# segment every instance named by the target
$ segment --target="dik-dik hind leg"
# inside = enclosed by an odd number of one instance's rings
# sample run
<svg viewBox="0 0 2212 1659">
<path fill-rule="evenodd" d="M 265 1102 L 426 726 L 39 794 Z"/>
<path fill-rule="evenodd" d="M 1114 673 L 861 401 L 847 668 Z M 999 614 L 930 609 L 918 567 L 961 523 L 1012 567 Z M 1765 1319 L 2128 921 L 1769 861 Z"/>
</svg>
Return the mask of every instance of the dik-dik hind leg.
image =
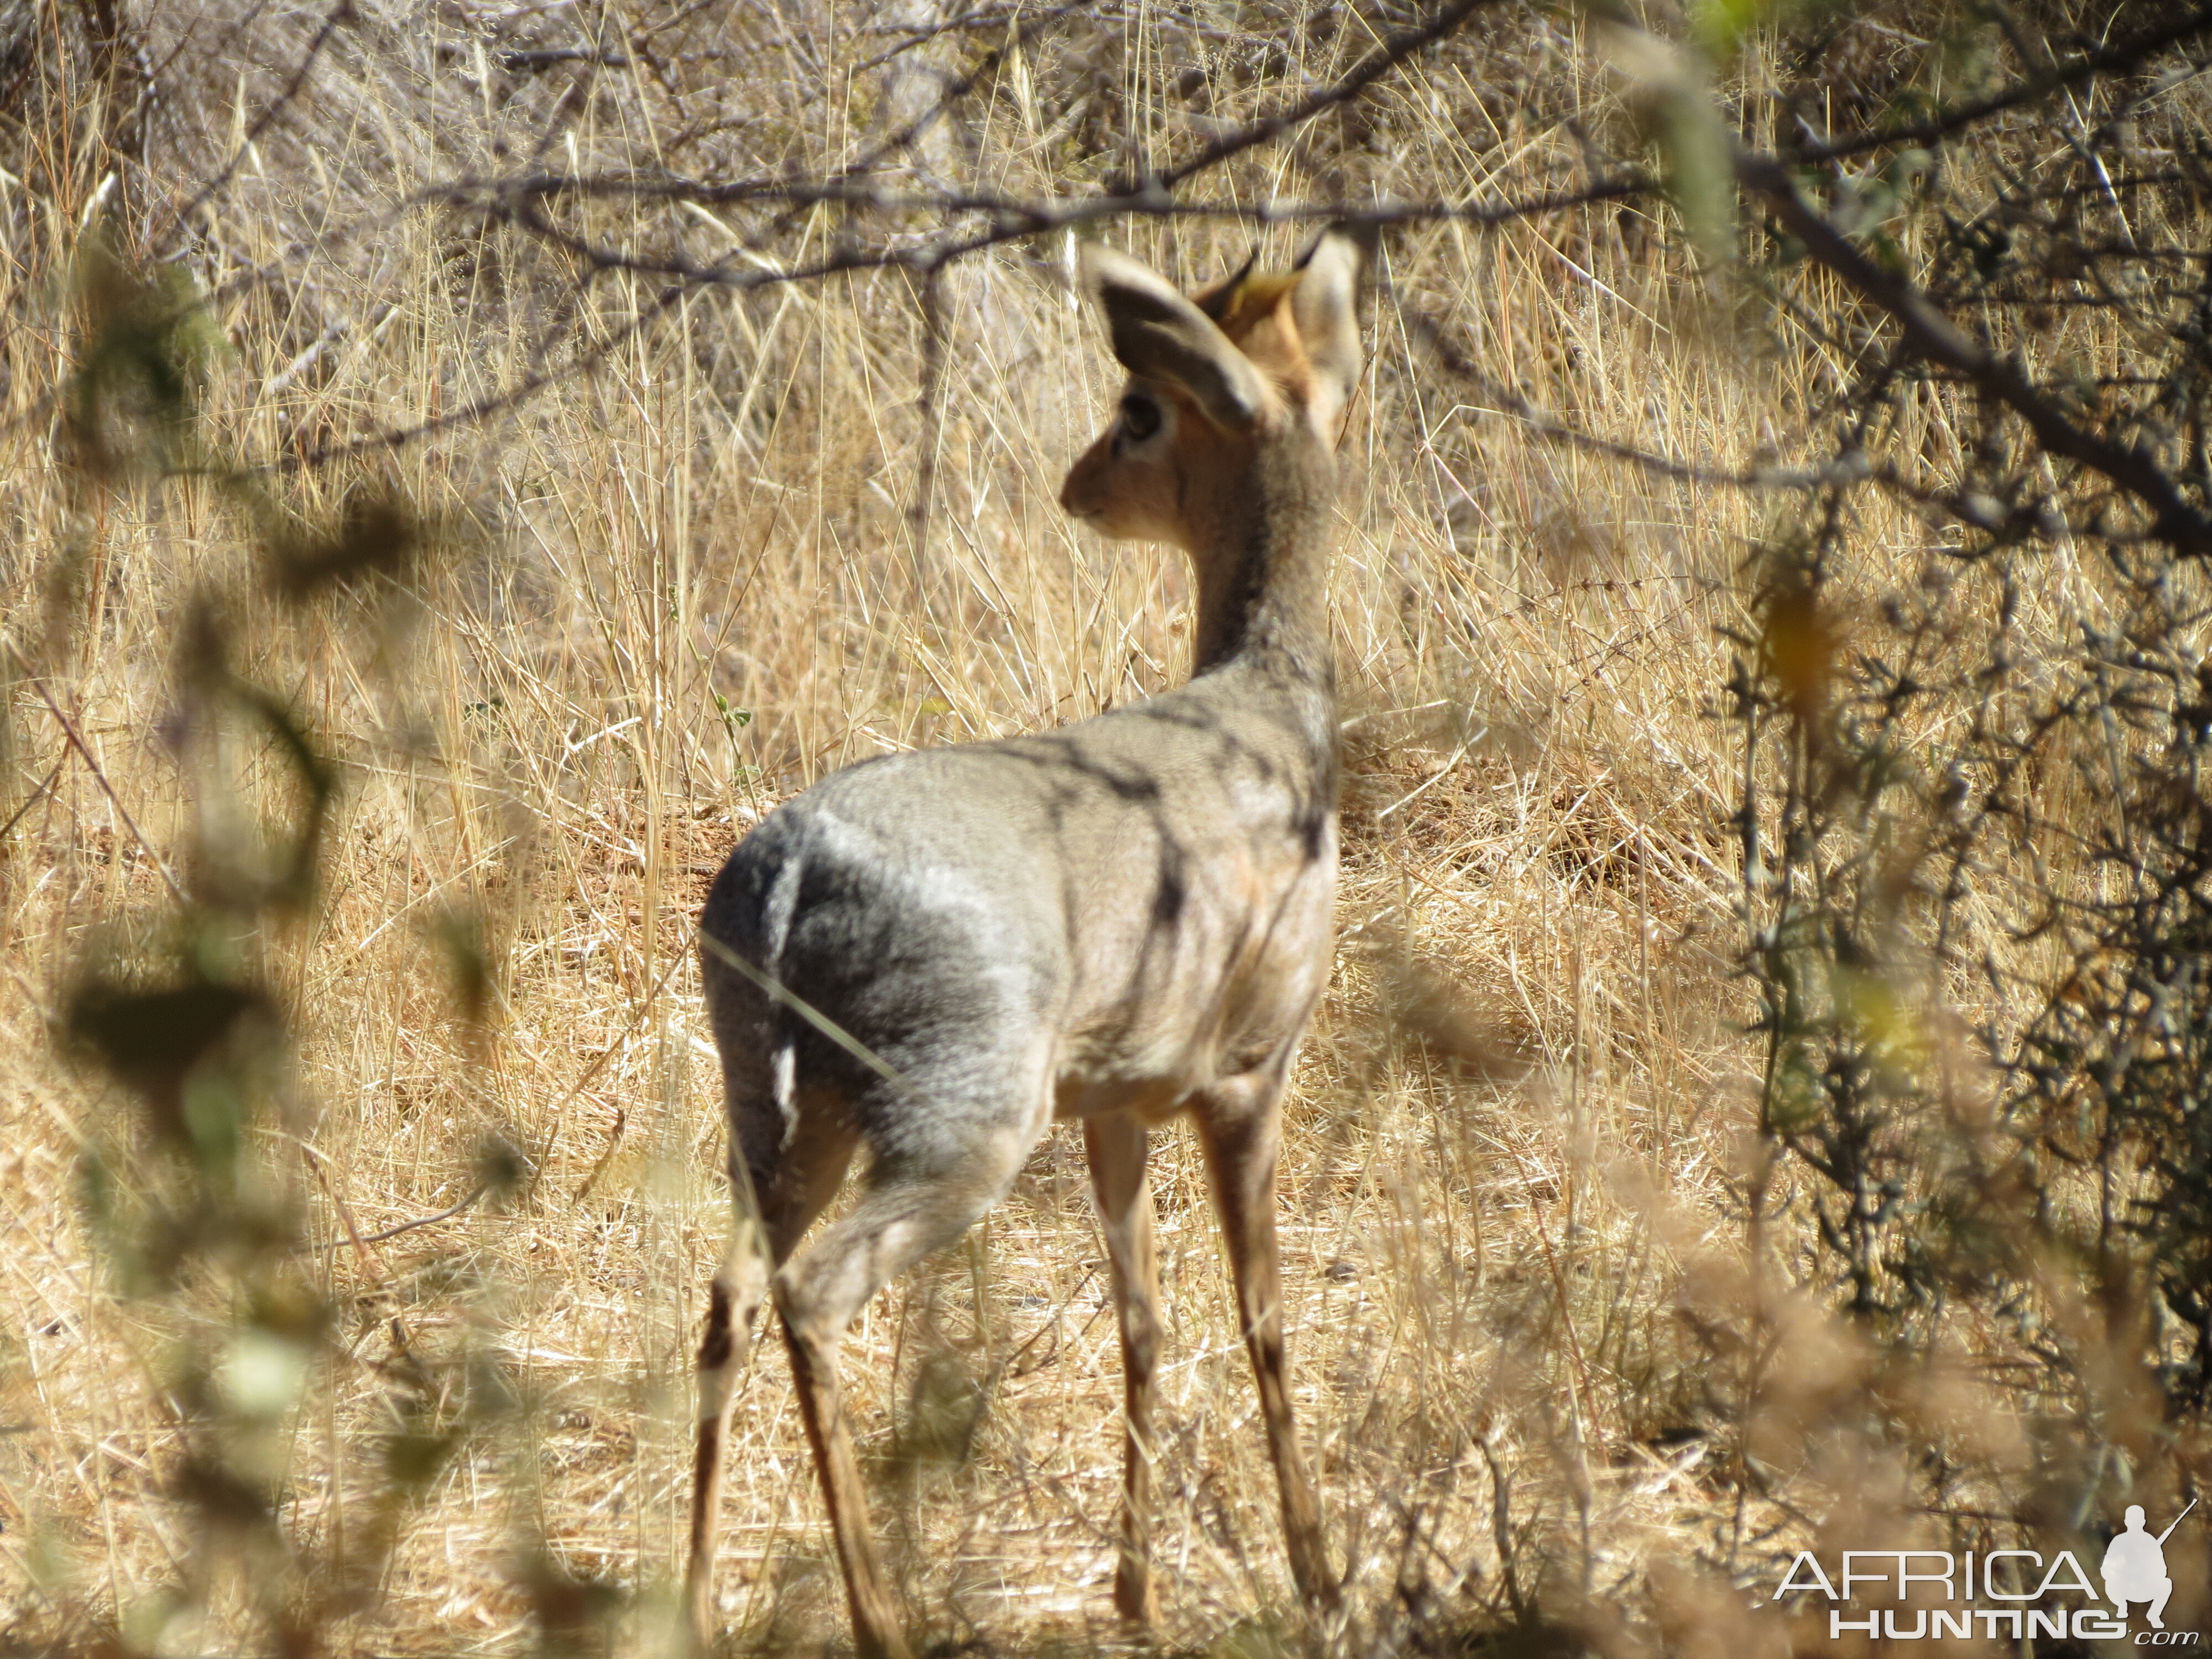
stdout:
<svg viewBox="0 0 2212 1659">
<path fill-rule="evenodd" d="M 1275 1215 L 1275 1179 L 1280 1135 L 1280 1100 L 1287 1073 L 1287 1055 L 1281 1065 L 1222 1086 L 1202 1103 L 1198 1122 L 1226 1240 L 1247 1347 L 1253 1365 L 1280 1496 L 1290 1566 L 1301 1596 L 1310 1604 L 1331 1609 L 1338 1604 L 1338 1587 L 1328 1573 L 1317 1498 L 1296 1436 L 1287 1384 Z"/>
<path fill-rule="evenodd" d="M 948 1149 L 927 1169 L 880 1157 L 868 1175 L 868 1190 L 851 1213 L 816 1238 L 776 1275 L 775 1283 L 802 1419 L 816 1462 L 848 1596 L 860 1659 L 910 1659 L 898 1612 L 870 1527 L 863 1486 L 843 1405 L 837 1363 L 838 1345 L 851 1320 L 877 1291 L 926 1254 L 953 1241 L 1005 1194 L 1035 1137 L 1035 1126 L 1009 1124 L 977 1144 Z"/>
<path fill-rule="evenodd" d="M 787 1147 L 770 1154 L 766 1145 L 749 1150 L 741 1144 L 749 1124 L 740 1121 L 738 1156 L 746 1158 L 748 1179 L 737 1190 L 754 1194 L 760 1213 L 741 1195 L 722 1262 L 711 1281 L 706 1327 L 698 1357 L 698 1424 L 686 1593 L 687 1615 L 695 1648 L 703 1653 L 714 1636 L 713 1568 L 719 1532 L 728 1431 L 737 1380 L 748 1357 L 753 1322 L 769 1291 L 770 1270 L 781 1264 L 836 1192 L 851 1158 L 856 1138 L 842 1128 L 825 1133 L 817 1118 Z"/>
<path fill-rule="evenodd" d="M 1142 1123 L 1125 1112 L 1086 1119 L 1084 1133 L 1094 1191 L 1109 1252 L 1110 1274 L 1119 1322 L 1125 1379 L 1125 1504 L 1115 1598 L 1117 1609 L 1127 1619 L 1148 1626 L 1157 1620 L 1157 1601 L 1149 1569 L 1154 1443 L 1152 1422 L 1155 1368 L 1159 1340 L 1158 1267 L 1153 1237 L 1152 1201 L 1146 1173 L 1146 1132 Z"/>
<path fill-rule="evenodd" d="M 769 1273 L 764 1243 L 750 1218 L 741 1214 L 732 1228 L 723 1260 L 711 1282 L 706 1328 L 698 1356 L 698 1428 L 695 1455 L 694 1486 L 686 1588 L 688 1620 L 696 1650 L 703 1651 L 714 1635 L 713 1565 L 718 1536 L 726 1445 L 737 1376 L 742 1370 L 750 1348 L 751 1322 L 765 1296 Z"/>
</svg>

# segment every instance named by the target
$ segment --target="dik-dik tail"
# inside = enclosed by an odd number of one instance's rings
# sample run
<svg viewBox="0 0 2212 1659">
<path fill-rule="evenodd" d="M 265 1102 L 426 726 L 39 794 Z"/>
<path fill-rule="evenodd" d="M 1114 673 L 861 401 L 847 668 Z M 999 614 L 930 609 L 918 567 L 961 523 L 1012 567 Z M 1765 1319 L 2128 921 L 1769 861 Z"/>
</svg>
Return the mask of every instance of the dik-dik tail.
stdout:
<svg viewBox="0 0 2212 1659">
<path fill-rule="evenodd" d="M 803 866 L 796 859 L 775 872 L 757 913 L 758 961 L 750 963 L 732 943 L 702 927 L 702 977 L 710 987 L 734 978 L 739 985 L 718 999 L 724 1006 L 739 1000 L 756 1011 L 744 1037 L 756 1048 L 757 1063 L 741 1072 L 725 1067 L 730 1138 L 727 1155 L 735 1214 L 721 1263 L 709 1283 L 708 1316 L 697 1359 L 699 1393 L 692 1522 L 687 1576 L 688 1623 L 695 1633 L 712 1628 L 712 1562 L 726 1463 L 725 1449 L 737 1380 L 748 1363 L 753 1323 L 766 1297 L 778 1254 L 763 1223 L 760 1191 L 776 1179 L 776 1165 L 796 1133 L 799 1121 L 797 1060 L 801 1022 L 781 984 Z"/>
</svg>

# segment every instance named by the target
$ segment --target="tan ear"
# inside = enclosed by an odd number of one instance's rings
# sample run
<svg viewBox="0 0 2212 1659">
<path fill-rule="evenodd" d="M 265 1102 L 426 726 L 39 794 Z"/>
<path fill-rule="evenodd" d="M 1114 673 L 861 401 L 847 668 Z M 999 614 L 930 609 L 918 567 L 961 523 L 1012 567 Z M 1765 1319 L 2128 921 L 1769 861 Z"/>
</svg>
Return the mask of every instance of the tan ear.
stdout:
<svg viewBox="0 0 2212 1659">
<path fill-rule="evenodd" d="M 1363 362 L 1356 307 L 1356 288 L 1361 258 L 1356 243 L 1339 230 L 1326 232 L 1304 259 L 1292 297 L 1292 313 L 1316 381 L 1308 408 L 1320 430 L 1333 442 L 1359 376 Z"/>
<path fill-rule="evenodd" d="M 1097 295 L 1108 319 L 1115 356 L 1133 375 L 1179 387 L 1217 425 L 1231 431 L 1248 428 L 1267 402 L 1267 389 L 1257 368 L 1194 302 L 1144 264 L 1097 244 L 1085 244 L 1081 254 L 1085 283 Z"/>
</svg>

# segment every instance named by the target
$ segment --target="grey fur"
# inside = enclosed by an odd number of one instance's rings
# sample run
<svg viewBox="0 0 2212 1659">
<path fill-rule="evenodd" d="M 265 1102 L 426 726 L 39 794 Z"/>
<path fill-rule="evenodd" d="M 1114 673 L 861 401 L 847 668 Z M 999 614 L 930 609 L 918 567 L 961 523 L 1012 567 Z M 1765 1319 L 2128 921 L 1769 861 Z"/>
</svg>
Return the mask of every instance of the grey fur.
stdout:
<svg viewBox="0 0 2212 1659">
<path fill-rule="evenodd" d="M 741 842 L 714 884 L 701 919 L 706 996 L 724 1072 L 734 1188 L 758 1203 L 760 1233 L 741 1225 L 715 1287 L 702 1362 L 702 1422 L 691 1571 L 693 1628 L 704 1641 L 728 1381 L 770 1268 L 864 1654 L 905 1652 L 871 1538 L 835 1375 L 837 1339 L 869 1295 L 922 1254 L 950 1242 L 1002 1196 L 1054 1116 L 1085 1122 L 1121 1309 L 1131 1431 L 1126 1537 L 1116 1601 L 1135 1619 L 1152 1611 L 1146 1548 L 1151 1373 L 1158 1335 L 1143 1131 L 1188 1111 L 1196 1116 L 1224 1212 L 1301 1590 L 1329 1601 L 1316 1506 L 1291 1430 L 1280 1345 L 1272 1206 L 1279 1102 L 1299 1036 L 1328 975 L 1336 858 L 1337 726 L 1326 638 L 1326 568 L 1336 422 L 1359 368 L 1349 245 L 1324 241 L 1267 343 L 1273 380 L 1192 302 L 1134 262 L 1099 251 L 1088 262 L 1136 392 L 1166 400 L 1156 432 L 1110 428 L 1071 474 L 1063 500 L 1116 533 L 1172 534 L 1191 551 L 1199 575 L 1198 673 L 1181 690 L 1048 733 L 890 757 L 840 770 L 772 814 Z M 867 1156 L 859 1204 L 801 1250 L 799 1243 L 860 1151 Z"/>
</svg>

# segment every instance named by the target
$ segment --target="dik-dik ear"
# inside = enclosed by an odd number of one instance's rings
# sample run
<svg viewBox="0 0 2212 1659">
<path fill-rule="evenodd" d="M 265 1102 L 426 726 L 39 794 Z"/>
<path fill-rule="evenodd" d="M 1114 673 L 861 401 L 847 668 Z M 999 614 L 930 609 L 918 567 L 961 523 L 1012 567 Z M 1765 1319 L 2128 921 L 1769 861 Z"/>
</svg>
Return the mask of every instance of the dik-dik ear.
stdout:
<svg viewBox="0 0 2212 1659">
<path fill-rule="evenodd" d="M 1315 379 L 1308 409 L 1319 430 L 1334 444 L 1362 368 L 1362 355 L 1356 307 L 1356 287 L 1361 258 L 1357 245 L 1340 230 L 1325 233 L 1304 260 L 1292 298 L 1292 313 Z"/>
<path fill-rule="evenodd" d="M 1250 361 L 1194 302 L 1141 263 L 1095 244 L 1085 244 L 1081 252 L 1085 282 L 1097 295 L 1108 319 L 1115 356 L 1133 375 L 1175 386 L 1186 392 L 1212 423 L 1230 432 L 1247 429 L 1265 406 L 1269 395 L 1262 376 Z"/>
</svg>

